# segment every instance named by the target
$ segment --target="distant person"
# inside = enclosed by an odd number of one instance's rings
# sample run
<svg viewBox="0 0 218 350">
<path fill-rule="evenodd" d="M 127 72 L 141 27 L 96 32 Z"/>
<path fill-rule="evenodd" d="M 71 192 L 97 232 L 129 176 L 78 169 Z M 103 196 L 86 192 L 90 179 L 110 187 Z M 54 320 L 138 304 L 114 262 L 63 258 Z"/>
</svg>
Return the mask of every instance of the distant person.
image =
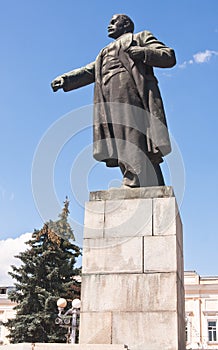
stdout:
<svg viewBox="0 0 218 350">
<path fill-rule="evenodd" d="M 159 164 L 163 161 L 162 157 L 170 153 L 171 149 L 164 110 L 157 79 L 154 75 L 153 67 L 168 68 L 173 67 L 176 63 L 174 51 L 156 39 L 150 32 L 146 31 L 134 34 L 134 23 L 127 15 L 117 14 L 112 17 L 108 27 L 108 36 L 116 40 L 100 51 L 95 61 L 81 68 L 73 70 L 58 77 L 51 84 L 54 92 L 61 88 L 65 91 L 70 91 L 95 82 L 94 103 L 94 132 L 93 155 L 96 160 L 105 162 L 108 167 L 120 167 L 123 175 L 123 187 L 163 186 L 164 182 L 161 169 Z"/>
</svg>

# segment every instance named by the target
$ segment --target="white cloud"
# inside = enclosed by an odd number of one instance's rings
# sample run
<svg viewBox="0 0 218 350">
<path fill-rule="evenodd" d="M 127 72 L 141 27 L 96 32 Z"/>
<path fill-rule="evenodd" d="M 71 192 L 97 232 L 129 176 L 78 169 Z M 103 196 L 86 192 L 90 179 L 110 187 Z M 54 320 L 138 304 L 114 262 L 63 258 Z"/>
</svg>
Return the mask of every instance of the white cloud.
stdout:
<svg viewBox="0 0 218 350">
<path fill-rule="evenodd" d="M 23 251 L 24 251 L 29 247 L 24 243 L 30 239 L 32 234 L 30 233 L 26 233 L 16 238 L 9 238 L 5 240 L 0 240 L 0 286 L 8 286 L 13 285 L 13 281 L 11 277 L 8 273 L 11 269 L 10 267 L 12 264 L 17 266 L 20 265 L 20 260 L 16 258 L 13 257 Z"/>
<path fill-rule="evenodd" d="M 185 68 L 188 66 L 186 65 L 197 63 L 195 64 L 200 64 L 209 62 L 213 55 L 214 56 L 218 56 L 218 51 L 210 50 L 206 50 L 203 52 L 199 52 L 193 55 L 193 58 L 188 61 L 184 61 L 183 63 L 179 65 L 179 68 Z"/>
<path fill-rule="evenodd" d="M 181 65 L 180 63 L 179 68 L 187 68 L 185 67 L 189 64 L 193 64 L 194 62 L 192 59 L 188 61 L 184 61 Z"/>
<path fill-rule="evenodd" d="M 203 51 L 205 52 L 199 52 L 194 55 L 193 56 L 195 62 L 197 63 L 201 63 L 210 62 L 208 61 L 212 58 L 211 57 L 215 55 L 216 57 L 218 54 L 218 52 L 217 51 L 207 50 Z"/>
</svg>

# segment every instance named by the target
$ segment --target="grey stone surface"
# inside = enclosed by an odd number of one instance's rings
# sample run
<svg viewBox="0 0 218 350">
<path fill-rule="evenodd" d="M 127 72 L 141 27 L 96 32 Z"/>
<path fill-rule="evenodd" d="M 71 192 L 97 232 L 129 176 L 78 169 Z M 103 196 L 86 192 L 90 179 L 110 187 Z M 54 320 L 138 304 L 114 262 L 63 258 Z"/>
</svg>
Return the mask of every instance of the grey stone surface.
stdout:
<svg viewBox="0 0 218 350">
<path fill-rule="evenodd" d="M 115 345 L 109 344 L 110 345 L 102 344 L 37 344 L 36 342 L 34 350 L 80 350 L 124 350 L 124 349 L 128 350 L 128 347 L 122 344 L 113 344 Z"/>
<path fill-rule="evenodd" d="M 90 195 L 90 201 L 94 201 L 119 200 L 125 199 L 146 198 L 161 198 L 174 197 L 173 187 L 169 186 L 152 186 L 152 187 L 130 188 L 112 188 L 107 191 L 99 191 L 91 192 Z"/>
<path fill-rule="evenodd" d="M 152 199 L 125 199 L 127 200 L 111 201 L 106 201 L 105 208 L 105 213 L 104 236 L 107 237 L 125 237 L 144 236 L 152 234 Z"/>
<path fill-rule="evenodd" d="M 177 304 L 178 302 L 177 309 L 179 317 L 179 319 L 185 319 L 185 310 L 184 305 L 185 295 L 183 281 L 182 282 L 179 278 L 177 281 Z M 182 329 L 182 333 L 184 330 L 181 326 L 183 324 L 179 325 L 179 328 Z"/>
<path fill-rule="evenodd" d="M 179 350 L 185 350 L 184 317 L 184 282 L 182 225 L 174 195 L 171 187 L 167 188 L 158 187 L 150 189 L 127 189 L 126 197 L 122 199 L 123 190 L 111 190 L 95 195 L 97 200 L 91 200 L 88 206 L 90 210 L 94 204 L 95 209 L 100 208 L 101 221 L 97 215 L 98 223 L 93 226 L 100 225 L 101 234 L 98 239 L 93 234 L 84 239 L 82 298 L 81 319 L 81 338 L 83 343 L 116 343 L 127 344 L 130 350 L 152 350 L 156 349 Z M 87 222 L 92 225 L 92 217 Z M 151 198 L 145 198 L 150 192 Z M 102 210 L 104 210 L 104 219 L 102 219 Z M 96 203 L 102 204 L 97 208 Z M 151 195 L 156 194 L 156 199 Z"/>
<path fill-rule="evenodd" d="M 128 350 L 128 346 L 121 344 L 91 344 L 73 344 L 53 343 L 22 343 L 20 344 L 14 344 L 6 345 L 1 349 L 8 350 L 120 350 L 124 349 Z"/>
<path fill-rule="evenodd" d="M 84 222 L 84 239 L 100 238 L 123 237 L 144 236 L 152 234 L 152 199 L 138 198 L 140 199 L 131 199 L 108 201 L 93 201 L 86 203 L 85 217 Z"/>
<path fill-rule="evenodd" d="M 87 202 L 85 205 L 84 227 L 84 238 L 99 238 L 103 237 L 104 223 L 104 219 L 105 203 L 103 202 Z"/>
<path fill-rule="evenodd" d="M 122 237 L 120 238 L 90 239 L 84 239 L 83 248 L 83 274 L 91 273 L 128 272 L 135 273 L 133 272 L 143 273 L 143 237 Z"/>
<path fill-rule="evenodd" d="M 120 274 L 98 275 L 83 275 L 82 294 L 82 306 L 81 311 L 90 312 L 132 312 L 145 312 L 158 311 L 162 312 L 171 311 L 177 311 L 177 279 L 176 273 L 158 273 L 144 274 Z M 89 294 L 89 298 L 85 297 Z"/>
<path fill-rule="evenodd" d="M 179 212 L 178 211 L 178 215 L 176 217 L 176 232 L 178 244 L 182 252 L 183 252 L 183 227 L 181 219 Z"/>
<path fill-rule="evenodd" d="M 85 312 L 83 311 L 80 316 L 80 324 L 83 325 L 80 329 L 80 341 L 79 339 L 80 344 L 111 344 L 112 342 L 112 313 L 110 312 Z M 121 344 L 116 342 L 115 342 L 115 344 Z M 90 297 L 91 295 L 87 296 Z"/>
<path fill-rule="evenodd" d="M 112 343 L 122 343 L 122 339 L 124 339 L 130 349 L 142 350 L 143 349 L 158 349 L 177 350 L 175 349 L 184 350 L 185 348 L 185 342 L 179 339 L 178 326 L 178 317 L 176 312 L 172 312 L 148 312 L 147 313 L 141 312 L 119 312 L 113 314 Z M 121 323 L 123 327 L 120 327 Z"/>
<path fill-rule="evenodd" d="M 171 197 L 173 198 L 154 198 L 153 201 L 153 235 L 172 235 L 176 234 L 176 218 L 178 214 L 178 210 L 175 197 Z"/>
<path fill-rule="evenodd" d="M 2 349 L 7 350 L 13 350 L 11 349 L 18 350 L 33 350 L 34 348 L 33 349 L 33 344 L 29 343 L 21 343 L 19 344 L 11 344 L 2 346 Z"/>
<path fill-rule="evenodd" d="M 144 237 L 144 272 L 177 272 L 177 263 L 181 260 L 177 259 L 177 249 L 176 245 L 177 245 L 176 235 L 172 236 L 158 236 Z"/>
<path fill-rule="evenodd" d="M 183 284 L 184 284 L 184 263 L 183 250 L 178 243 L 178 239 L 177 242 L 177 271 L 178 277 Z"/>
</svg>

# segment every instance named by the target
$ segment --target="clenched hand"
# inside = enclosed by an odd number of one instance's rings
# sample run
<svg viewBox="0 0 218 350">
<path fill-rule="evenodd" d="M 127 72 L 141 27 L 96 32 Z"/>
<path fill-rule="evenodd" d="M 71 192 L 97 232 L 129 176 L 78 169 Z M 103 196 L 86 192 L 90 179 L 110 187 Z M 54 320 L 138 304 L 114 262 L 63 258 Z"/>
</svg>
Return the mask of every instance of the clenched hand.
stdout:
<svg viewBox="0 0 218 350">
<path fill-rule="evenodd" d="M 127 51 L 126 51 L 133 60 L 143 60 L 145 56 L 144 51 L 145 50 L 141 47 L 136 46 L 132 46 L 130 47 L 129 47 Z"/>
<path fill-rule="evenodd" d="M 58 77 L 56 78 L 52 81 L 51 86 L 54 92 L 58 91 L 59 89 L 63 88 L 64 82 L 64 78 L 62 77 Z"/>
</svg>

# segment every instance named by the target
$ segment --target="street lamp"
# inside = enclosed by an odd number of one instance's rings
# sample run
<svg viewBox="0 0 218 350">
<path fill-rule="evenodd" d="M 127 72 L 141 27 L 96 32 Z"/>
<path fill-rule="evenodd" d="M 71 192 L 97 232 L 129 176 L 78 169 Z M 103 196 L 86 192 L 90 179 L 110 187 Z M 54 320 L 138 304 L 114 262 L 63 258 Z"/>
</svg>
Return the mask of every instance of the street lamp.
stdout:
<svg viewBox="0 0 218 350">
<path fill-rule="evenodd" d="M 67 343 L 71 343 L 75 344 L 76 338 L 76 331 L 78 327 L 79 314 L 80 312 L 79 310 L 81 306 L 81 302 L 80 299 L 74 299 L 72 302 L 72 307 L 63 314 L 63 312 L 67 304 L 67 300 L 63 298 L 59 298 L 57 301 L 58 312 L 58 316 L 55 320 L 55 323 L 61 327 L 65 327 L 68 329 L 67 338 Z"/>
</svg>

